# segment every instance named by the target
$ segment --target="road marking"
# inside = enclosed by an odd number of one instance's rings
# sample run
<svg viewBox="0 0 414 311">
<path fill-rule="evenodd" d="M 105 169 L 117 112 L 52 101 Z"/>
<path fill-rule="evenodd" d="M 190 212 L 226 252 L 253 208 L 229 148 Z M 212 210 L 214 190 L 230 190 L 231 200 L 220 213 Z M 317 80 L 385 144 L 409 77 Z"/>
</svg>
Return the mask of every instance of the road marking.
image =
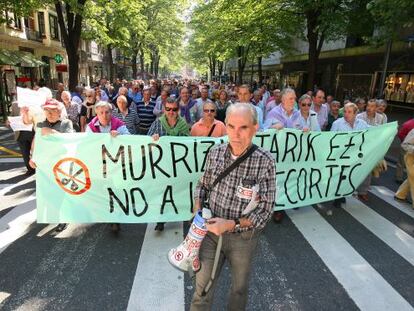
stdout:
<svg viewBox="0 0 414 311">
<path fill-rule="evenodd" d="M 22 180 L 17 183 L 4 188 L 0 190 L 0 196 L 2 196 L 9 192 L 11 190 L 15 187 L 17 187 L 32 181 L 35 180 L 35 176 L 33 175 Z"/>
<path fill-rule="evenodd" d="M 0 147 L 0 151 L 2 151 L 8 153 L 8 154 L 13 156 L 16 157 L 22 157 L 22 154 L 5 147 L 1 146 Z M 4 155 L 0 155 L 0 157 L 4 158 L 5 157 Z"/>
<path fill-rule="evenodd" d="M 352 197 L 347 199 L 347 203 L 343 208 L 358 221 L 400 255 L 414 266 L 414 238 L 377 213 L 362 202 Z"/>
<path fill-rule="evenodd" d="M 14 185 L 15 184 L 0 184 L 0 191 L 3 189 Z"/>
<path fill-rule="evenodd" d="M 24 162 L 22 158 L 14 158 L 8 157 L 6 158 L 0 158 L 0 163 L 22 163 Z"/>
<path fill-rule="evenodd" d="M 14 139 L 14 133 L 12 132 L 10 132 L 5 134 L 0 135 L 0 139 L 3 140 L 5 138 L 10 136 L 11 139 L 13 137 Z"/>
<path fill-rule="evenodd" d="M 0 292 L 0 304 L 12 294 L 5 292 L 4 292 Z"/>
<path fill-rule="evenodd" d="M 31 197 L 31 200 L 29 200 L 25 203 L 20 205 L 12 210 L 0 219 L 0 254 L 12 243 L 21 237 L 26 234 L 29 228 L 36 220 L 36 204 L 35 197 Z"/>
<path fill-rule="evenodd" d="M 383 186 L 371 186 L 370 192 L 381 199 L 398 209 L 404 213 L 414 218 L 414 210 L 410 204 L 408 203 L 403 203 L 396 200 L 394 198 L 395 193 Z"/>
<path fill-rule="evenodd" d="M 411 305 L 346 241 L 317 211 L 309 207 L 294 211 L 286 211 L 291 220 L 323 261 L 345 289 L 351 298 L 361 310 L 400 310 L 413 310 Z"/>
<path fill-rule="evenodd" d="M 181 222 L 165 224 L 165 230 L 160 233 L 154 231 L 155 224 L 148 224 L 145 235 L 130 295 L 128 304 L 127 311 L 144 310 L 167 310 L 171 311 L 178 310 L 184 310 L 184 273 L 176 269 L 169 264 L 167 258 L 167 254 L 170 249 L 178 246 L 183 240 L 183 226 Z"/>
</svg>

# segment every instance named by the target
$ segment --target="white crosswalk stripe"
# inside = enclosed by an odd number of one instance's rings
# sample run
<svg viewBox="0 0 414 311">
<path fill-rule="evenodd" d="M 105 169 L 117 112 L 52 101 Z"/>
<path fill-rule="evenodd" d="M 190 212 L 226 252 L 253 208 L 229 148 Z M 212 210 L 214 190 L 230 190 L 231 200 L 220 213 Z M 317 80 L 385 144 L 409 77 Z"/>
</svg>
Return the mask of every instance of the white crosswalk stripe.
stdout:
<svg viewBox="0 0 414 311">
<path fill-rule="evenodd" d="M 412 310 L 410 304 L 394 290 L 372 266 L 360 255 L 351 246 L 338 232 L 325 221 L 319 213 L 312 208 L 302 208 L 297 211 L 286 211 L 293 222 L 342 285 L 361 310 L 386 310 L 390 309 L 405 310 Z"/>
<path fill-rule="evenodd" d="M 411 300 L 402 294 L 400 289 L 393 287 L 386 276 L 382 275 L 373 262 L 359 253 L 355 246 L 334 227 L 325 217 L 339 217 L 339 213 L 331 216 L 324 216 L 312 207 L 305 207 L 298 210 L 288 210 L 287 214 L 293 224 L 290 224 L 311 247 L 336 282 L 344 289 L 350 300 L 361 310 L 414 310 Z M 136 258 L 136 270 L 131 272 L 131 287 L 124 304 L 127 311 L 140 310 L 185 310 L 188 306 L 188 287 L 183 273 L 171 267 L 166 258 L 168 250 L 182 242 L 183 236 L 182 224 L 172 223 L 166 225 L 165 231 L 161 234 L 154 233 L 154 225 L 149 224 L 143 237 L 140 251 Z M 70 306 L 68 302 L 75 293 L 77 284 L 87 269 L 76 272 L 70 264 L 71 258 L 78 263 L 87 266 L 88 262 L 99 249 L 98 241 L 106 239 L 104 227 L 92 228 L 93 236 L 84 240 L 80 239 L 89 226 L 72 224 L 62 233 L 53 235 L 56 246 L 51 249 L 49 254 L 38 254 L 45 257 L 34 270 L 34 275 L 42 278 L 55 277 L 48 262 L 59 263 L 58 256 L 65 257 L 65 240 L 74 239 L 70 256 L 60 270 L 68 269 L 74 275 L 67 292 L 60 290 L 60 295 L 65 298 L 66 307 Z M 342 212 L 351 221 L 357 222 L 390 249 L 414 267 L 414 237 L 397 223 L 389 220 L 371 207 L 372 201 L 365 204 L 354 198 L 348 198 Z M 34 226 L 36 214 L 34 195 L 26 197 L 15 208 L 8 203 L 6 212 L 0 215 L 0 263 L 6 249 L 13 248 L 14 243 L 30 231 Z M 278 276 L 278 285 L 282 284 L 284 288 L 279 290 L 285 297 L 279 298 L 271 291 L 261 299 L 259 293 L 255 293 L 256 298 L 269 303 L 269 309 L 300 310 L 303 306 L 300 301 L 302 295 L 292 290 L 288 274 L 282 265 L 271 265 L 281 254 L 273 253 L 266 257 L 266 266 L 260 268 L 260 272 L 273 270 Z M 414 228 L 414 211 L 409 204 L 400 203 L 393 199 L 394 192 L 385 187 L 373 186 L 370 193 L 395 208 L 392 212 L 403 215 L 405 220 L 412 221 L 409 225 Z M 20 306 L 29 308 L 31 291 L 36 295 L 54 292 L 49 288 L 42 289 L 40 280 L 30 279 L 20 285 L 16 295 L 19 299 L 25 300 L 26 304 Z M 10 171 L 9 177 L 3 171 L 0 175 L 4 183 L 0 185 L 0 206 L 4 200 L 5 194 L 27 183 L 35 177 L 26 178 L 15 184 L 7 183 L 8 179 L 18 177 L 18 171 Z M 53 225 L 40 228 L 40 224 L 35 230 L 36 243 L 51 236 L 53 231 Z M 0 308 L 11 299 L 15 299 L 11 293 L 0 290 Z M 270 243 L 264 237 L 259 244 L 262 252 L 271 249 Z M 82 241 L 91 245 L 84 247 L 85 255 L 75 254 Z M 271 280 L 264 275 L 262 281 L 271 286 Z M 306 261 L 306 254 L 297 260 Z M 260 280 L 256 272 L 253 277 Z M 57 278 L 62 280 L 62 274 Z M 276 232 L 278 227 L 273 225 Z"/>
</svg>

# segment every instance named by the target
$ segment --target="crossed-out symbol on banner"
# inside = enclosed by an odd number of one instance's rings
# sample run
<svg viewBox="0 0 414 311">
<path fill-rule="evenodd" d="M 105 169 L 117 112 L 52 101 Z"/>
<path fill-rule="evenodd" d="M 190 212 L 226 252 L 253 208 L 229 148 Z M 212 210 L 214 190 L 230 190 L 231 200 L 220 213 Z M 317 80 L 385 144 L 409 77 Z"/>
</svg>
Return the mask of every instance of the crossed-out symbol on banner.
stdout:
<svg viewBox="0 0 414 311">
<path fill-rule="evenodd" d="M 65 158 L 58 161 L 53 168 L 53 172 L 57 183 L 64 191 L 72 195 L 79 195 L 89 190 L 91 186 L 91 182 L 88 168 L 83 162 L 78 159 L 74 158 Z"/>
</svg>

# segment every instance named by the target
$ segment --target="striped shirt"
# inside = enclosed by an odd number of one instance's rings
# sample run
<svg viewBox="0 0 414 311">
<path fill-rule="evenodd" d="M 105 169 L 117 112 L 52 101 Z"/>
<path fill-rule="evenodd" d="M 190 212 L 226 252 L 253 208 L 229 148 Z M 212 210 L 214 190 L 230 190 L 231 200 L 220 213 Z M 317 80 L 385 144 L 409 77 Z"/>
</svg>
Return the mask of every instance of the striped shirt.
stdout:
<svg viewBox="0 0 414 311">
<path fill-rule="evenodd" d="M 157 117 L 153 114 L 156 103 L 152 101 L 148 102 L 146 106 L 143 101 L 140 102 L 136 104 L 136 109 L 139 119 L 140 119 L 139 130 L 138 134 L 147 135 L 147 133 L 152 124 L 156 118 Z"/>
<path fill-rule="evenodd" d="M 229 147 L 229 144 L 222 144 L 209 151 L 206 161 L 206 168 L 204 173 L 198 183 L 194 194 L 195 200 L 200 200 L 200 196 L 206 189 L 209 193 L 209 205 L 214 215 L 221 218 L 234 220 L 242 217 L 246 217 L 253 224 L 252 228 L 248 227 L 239 229 L 239 232 L 254 229 L 262 229 L 270 218 L 275 203 L 276 191 L 276 168 L 275 161 L 270 153 L 260 148 L 256 150 L 225 177 L 211 190 L 211 185 L 221 172 L 225 170 L 233 161 Z M 250 189 L 256 185 L 259 187 L 258 192 L 260 200 L 257 206 L 247 216 L 242 216 L 242 212 L 251 200 L 238 195 L 239 191 L 245 189 Z"/>
<path fill-rule="evenodd" d="M 115 108 L 113 112 L 113 116 L 119 119 L 124 122 L 130 134 L 138 134 L 139 127 L 140 123 L 140 119 L 136 111 L 128 107 L 128 111 L 126 115 L 120 112 L 118 108 Z"/>
</svg>

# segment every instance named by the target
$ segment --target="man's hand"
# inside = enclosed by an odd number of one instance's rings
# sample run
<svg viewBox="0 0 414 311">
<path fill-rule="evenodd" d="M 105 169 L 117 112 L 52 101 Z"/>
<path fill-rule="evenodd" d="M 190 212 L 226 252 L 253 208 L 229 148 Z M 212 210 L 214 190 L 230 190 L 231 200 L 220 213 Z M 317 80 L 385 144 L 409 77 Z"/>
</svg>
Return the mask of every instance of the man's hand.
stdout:
<svg viewBox="0 0 414 311">
<path fill-rule="evenodd" d="M 58 133 L 57 131 L 50 128 L 47 128 L 45 127 L 41 129 L 41 134 L 44 135 L 48 135 Z"/>
<path fill-rule="evenodd" d="M 309 132 L 310 130 L 310 128 L 306 127 L 304 127 L 303 130 L 303 132 Z"/>
<path fill-rule="evenodd" d="M 115 130 L 111 130 L 110 133 L 112 137 L 117 137 L 119 133 Z"/>
<path fill-rule="evenodd" d="M 272 128 L 279 130 L 284 128 L 283 124 L 279 123 L 275 123 L 277 124 L 272 125 Z"/>
<path fill-rule="evenodd" d="M 154 134 L 153 136 L 152 134 L 152 138 L 154 141 L 158 141 L 160 137 L 159 134 Z"/>
<path fill-rule="evenodd" d="M 233 230 L 235 225 L 235 221 L 233 220 L 229 220 L 216 217 L 218 218 L 212 218 L 206 223 L 207 230 L 213 233 L 218 236 L 219 236 L 223 233 Z"/>
</svg>

